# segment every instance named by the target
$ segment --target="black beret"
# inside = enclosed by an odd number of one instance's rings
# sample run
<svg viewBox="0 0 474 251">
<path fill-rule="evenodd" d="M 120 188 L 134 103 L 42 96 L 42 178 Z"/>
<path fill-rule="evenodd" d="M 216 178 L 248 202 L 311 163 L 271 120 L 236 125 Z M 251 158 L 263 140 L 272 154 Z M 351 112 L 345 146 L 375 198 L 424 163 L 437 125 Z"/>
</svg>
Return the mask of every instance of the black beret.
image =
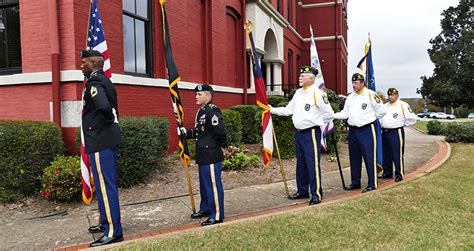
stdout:
<svg viewBox="0 0 474 251">
<path fill-rule="evenodd" d="M 98 51 L 94 50 L 84 50 L 80 52 L 80 56 L 81 58 L 85 58 L 93 56 L 97 56 L 104 57 L 103 54 Z"/>
<path fill-rule="evenodd" d="M 389 88 L 387 92 L 387 95 L 391 95 L 398 94 L 398 90 L 395 88 Z"/>
<path fill-rule="evenodd" d="M 358 73 L 356 73 L 352 75 L 352 81 L 364 81 L 364 76 Z"/>
<path fill-rule="evenodd" d="M 318 75 L 318 70 L 316 68 L 309 66 L 301 66 L 300 69 L 300 74 L 303 73 L 311 73 L 315 75 L 315 76 Z"/>
<path fill-rule="evenodd" d="M 194 90 L 195 92 L 208 91 L 212 93 L 213 92 L 213 88 L 210 85 L 206 84 L 200 84 L 196 86 Z"/>
</svg>

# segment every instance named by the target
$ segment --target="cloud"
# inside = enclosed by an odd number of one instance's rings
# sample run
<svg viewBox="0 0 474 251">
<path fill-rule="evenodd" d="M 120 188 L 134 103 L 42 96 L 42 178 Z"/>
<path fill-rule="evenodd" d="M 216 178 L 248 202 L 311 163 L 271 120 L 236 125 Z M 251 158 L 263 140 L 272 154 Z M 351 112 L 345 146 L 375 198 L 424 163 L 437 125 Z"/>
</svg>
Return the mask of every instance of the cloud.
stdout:
<svg viewBox="0 0 474 251">
<path fill-rule="evenodd" d="M 369 31 L 373 46 L 373 59 L 377 89 L 384 92 L 390 87 L 395 87 L 399 89 L 402 97 L 420 97 L 416 92 L 416 88 L 422 87 L 420 77 L 424 75 L 431 76 L 434 66 L 428 57 L 427 49 L 431 48 L 429 41 L 441 32 L 440 24 L 442 11 L 452 6 L 457 6 L 460 0 L 441 0 L 419 1 L 404 0 L 392 1 L 368 0 L 354 0 L 348 2 L 348 44 L 349 50 L 348 67 L 349 75 L 359 71 L 355 66 L 363 55 L 363 50 Z M 349 82 L 349 90 L 353 89 Z"/>
</svg>

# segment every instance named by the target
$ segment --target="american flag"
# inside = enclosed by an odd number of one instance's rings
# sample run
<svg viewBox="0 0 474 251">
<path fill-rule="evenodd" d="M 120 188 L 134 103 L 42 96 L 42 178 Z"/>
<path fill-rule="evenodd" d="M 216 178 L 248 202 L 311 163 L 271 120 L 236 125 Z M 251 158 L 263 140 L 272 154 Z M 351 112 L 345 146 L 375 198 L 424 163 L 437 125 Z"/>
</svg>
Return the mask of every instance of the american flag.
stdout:
<svg viewBox="0 0 474 251">
<path fill-rule="evenodd" d="M 91 5 L 89 19 L 89 23 L 87 35 L 87 49 L 92 50 L 96 50 L 102 53 L 104 57 L 104 65 L 103 69 L 107 77 L 111 78 L 111 66 L 109 57 L 107 44 L 103 30 L 102 21 L 99 13 L 98 6 L 98 0 L 92 0 Z"/>
<path fill-rule="evenodd" d="M 103 69 L 106 76 L 110 78 L 111 76 L 111 66 L 106 42 L 101 19 L 98 8 L 98 0 L 92 0 L 91 3 L 87 33 L 86 49 L 91 50 L 96 50 L 102 53 L 104 57 L 104 65 Z M 95 188 L 93 182 L 91 169 L 90 165 L 90 161 L 86 152 L 85 151 L 83 130 L 81 122 L 81 163 L 82 185 L 82 195 L 83 201 L 86 205 L 90 205 L 92 201 Z M 84 90 L 85 88 L 86 81 L 84 81 Z"/>
</svg>

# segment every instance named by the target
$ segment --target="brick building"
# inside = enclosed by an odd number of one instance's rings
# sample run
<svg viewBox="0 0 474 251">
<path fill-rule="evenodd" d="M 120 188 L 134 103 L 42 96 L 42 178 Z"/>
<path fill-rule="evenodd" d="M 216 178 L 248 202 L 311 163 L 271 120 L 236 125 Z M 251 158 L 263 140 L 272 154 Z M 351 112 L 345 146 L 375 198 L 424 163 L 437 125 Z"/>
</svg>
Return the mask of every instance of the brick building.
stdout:
<svg viewBox="0 0 474 251">
<path fill-rule="evenodd" d="M 256 47 L 262 59 L 262 69 L 269 94 L 284 95 L 288 90 L 297 88 L 298 78 L 297 67 L 310 62 L 309 24 L 315 31 L 316 41 L 327 87 L 339 93 L 347 93 L 347 0 L 246 0 L 167 0 L 166 5 L 175 60 L 182 80 L 179 84 L 188 126 L 192 125 L 196 108 L 193 90 L 197 82 L 213 84 L 216 91 L 215 103 L 224 109 L 239 104 L 251 104 L 255 102 L 255 94 L 244 24 L 246 20 L 252 20 Z M 75 132 L 80 123 L 81 96 L 83 76 L 80 70 L 79 51 L 84 50 L 90 0 L 51 0 L 45 1 L 23 0 L 0 0 L 0 120 L 51 120 L 61 125 L 66 143 L 70 146 L 74 145 Z M 121 116 L 139 116 L 152 115 L 170 118 L 170 150 L 174 150 L 176 139 L 164 59 L 160 5 L 158 0 L 119 0 L 113 1 L 98 1 L 112 65 L 112 80 L 117 86 Z"/>
</svg>

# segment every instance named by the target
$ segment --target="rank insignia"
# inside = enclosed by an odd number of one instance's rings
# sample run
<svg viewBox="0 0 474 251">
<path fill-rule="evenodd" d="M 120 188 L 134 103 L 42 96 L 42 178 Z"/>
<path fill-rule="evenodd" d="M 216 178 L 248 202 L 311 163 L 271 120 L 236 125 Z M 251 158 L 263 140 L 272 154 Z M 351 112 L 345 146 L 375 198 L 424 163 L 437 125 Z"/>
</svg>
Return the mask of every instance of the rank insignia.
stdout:
<svg viewBox="0 0 474 251">
<path fill-rule="evenodd" d="M 323 96 L 323 100 L 325 104 L 328 104 L 329 103 L 328 98 L 327 96 Z"/>
<path fill-rule="evenodd" d="M 365 103 L 362 104 L 362 108 L 364 111 L 367 107 L 367 104 Z"/>
<path fill-rule="evenodd" d="M 377 95 L 375 95 L 375 101 L 378 103 L 382 102 L 381 101 L 380 97 Z"/>
<path fill-rule="evenodd" d="M 219 120 L 217 116 L 215 114 L 211 119 L 211 123 L 213 126 L 217 126 L 219 124 Z"/>
<path fill-rule="evenodd" d="M 310 110 L 310 106 L 311 105 L 307 104 L 305 106 L 305 111 L 309 111 Z"/>
<path fill-rule="evenodd" d="M 411 113 L 413 113 L 411 108 L 412 107 L 408 106 L 408 111 Z"/>
<path fill-rule="evenodd" d="M 96 87 L 92 86 L 91 89 L 91 91 L 90 92 L 92 97 L 95 97 L 98 93 L 98 91 Z"/>
<path fill-rule="evenodd" d="M 396 113 L 395 114 L 394 112 L 393 117 L 395 120 L 398 116 L 398 114 Z"/>
<path fill-rule="evenodd" d="M 203 125 L 201 128 L 202 133 L 203 132 L 205 131 L 205 127 Z"/>
</svg>

